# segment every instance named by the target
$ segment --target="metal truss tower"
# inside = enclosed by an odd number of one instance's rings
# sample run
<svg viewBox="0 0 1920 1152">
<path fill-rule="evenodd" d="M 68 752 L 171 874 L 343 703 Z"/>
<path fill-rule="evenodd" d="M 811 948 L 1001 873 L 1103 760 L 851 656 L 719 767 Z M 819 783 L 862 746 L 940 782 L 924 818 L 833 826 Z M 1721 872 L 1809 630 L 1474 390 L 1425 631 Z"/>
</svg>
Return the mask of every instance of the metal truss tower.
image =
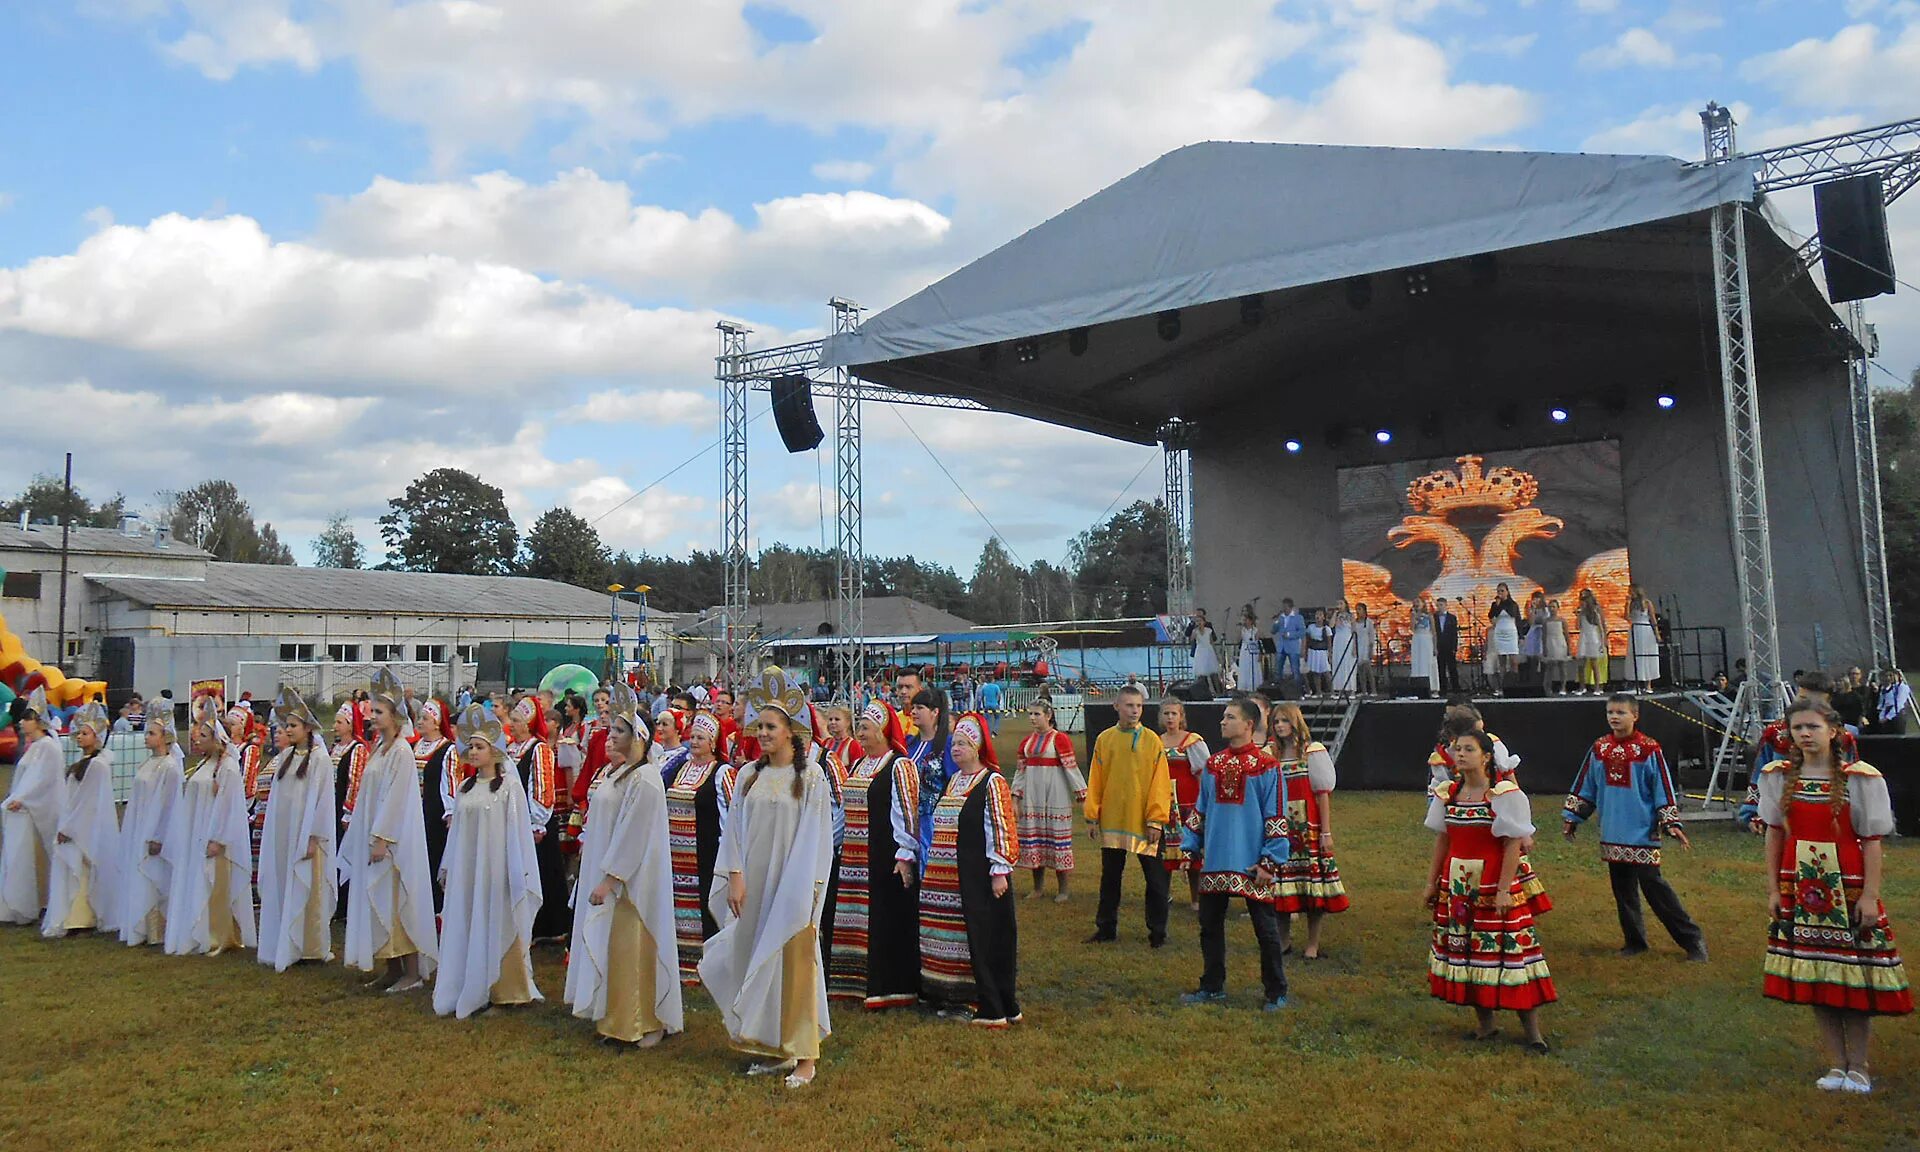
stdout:
<svg viewBox="0 0 1920 1152">
<path fill-rule="evenodd" d="M 744 659 L 749 592 L 746 381 L 733 369 L 745 351 L 745 340 L 751 329 L 725 321 L 718 324 L 720 350 L 715 363 L 721 413 L 724 605 L 721 623 L 723 674 L 729 687 L 737 686 L 745 676 Z"/>
<path fill-rule="evenodd" d="M 1192 577 L 1191 504 L 1191 448 L 1192 424 L 1174 418 L 1159 429 L 1164 465 L 1164 498 L 1166 510 L 1167 594 L 1166 612 L 1171 619 L 1190 617 L 1195 607 Z M 1175 641 L 1170 662 L 1170 678 L 1184 679 L 1191 671 L 1191 649 Z"/>
<path fill-rule="evenodd" d="M 1847 320 L 1860 351 L 1849 363 L 1849 388 L 1856 485 L 1860 517 L 1859 534 L 1874 666 L 1882 669 L 1896 667 L 1890 603 L 1890 588 L 1886 563 L 1877 446 L 1870 375 L 1872 358 L 1878 353 L 1878 337 L 1864 319 L 1863 305 L 1857 301 L 1848 304 Z"/>
<path fill-rule="evenodd" d="M 862 397 L 845 366 L 829 370 L 835 394 L 835 470 L 837 486 L 837 594 L 838 602 L 837 697 L 850 704 L 856 699 L 855 686 L 864 676 L 864 562 L 862 518 Z M 835 296 L 830 302 L 835 335 L 850 334 L 859 328 L 861 309 L 852 302 Z"/>
</svg>

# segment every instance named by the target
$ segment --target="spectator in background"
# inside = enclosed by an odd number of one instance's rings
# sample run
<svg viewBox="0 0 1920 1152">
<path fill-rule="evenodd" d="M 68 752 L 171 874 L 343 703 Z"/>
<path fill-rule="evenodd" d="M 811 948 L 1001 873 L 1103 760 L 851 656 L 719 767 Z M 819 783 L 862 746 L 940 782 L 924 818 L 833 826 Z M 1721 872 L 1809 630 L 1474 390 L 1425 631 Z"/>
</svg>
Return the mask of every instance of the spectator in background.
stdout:
<svg viewBox="0 0 1920 1152">
<path fill-rule="evenodd" d="M 1711 690 L 1724 698 L 1731 700 L 1733 691 L 1730 679 L 1724 670 L 1716 673 L 1711 682 Z"/>
<path fill-rule="evenodd" d="M 1735 661 L 1733 674 L 1730 681 L 1731 694 L 1736 693 L 1744 682 L 1749 678 L 1747 662 L 1743 657 Z"/>
<path fill-rule="evenodd" d="M 1881 733 L 1896 735 L 1905 733 L 1907 724 L 1907 716 L 1912 704 L 1912 689 L 1905 681 L 1903 673 L 1896 669 L 1888 669 L 1882 676 L 1883 685 L 1878 704 L 1878 715 Z"/>
<path fill-rule="evenodd" d="M 112 733 L 128 733 L 144 730 L 144 699 L 136 692 L 121 708 L 119 717 L 114 721 L 111 729 Z"/>
<path fill-rule="evenodd" d="M 1831 705 L 1840 716 L 1845 724 L 1857 732 L 1862 725 L 1867 705 L 1864 695 L 1859 669 L 1855 668 L 1835 679 Z"/>
<path fill-rule="evenodd" d="M 1000 713 L 1004 705 L 1003 690 L 997 678 L 989 678 L 979 688 L 979 708 L 986 714 L 992 735 L 997 736 L 1000 719 Z"/>
</svg>

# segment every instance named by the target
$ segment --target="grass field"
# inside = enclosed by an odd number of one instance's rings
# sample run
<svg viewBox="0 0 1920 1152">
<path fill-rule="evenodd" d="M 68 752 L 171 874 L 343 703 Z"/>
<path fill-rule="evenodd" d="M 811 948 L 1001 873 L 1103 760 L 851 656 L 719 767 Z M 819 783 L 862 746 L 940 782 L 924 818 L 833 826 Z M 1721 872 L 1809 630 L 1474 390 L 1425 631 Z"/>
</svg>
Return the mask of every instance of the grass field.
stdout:
<svg viewBox="0 0 1920 1152">
<path fill-rule="evenodd" d="M 1866 1098 L 1818 1093 L 1811 1082 L 1824 1068 L 1807 1012 L 1762 1000 L 1758 991 L 1765 928 L 1758 842 L 1724 824 L 1695 827 L 1696 851 L 1671 855 L 1668 872 L 1714 949 L 1711 965 L 1687 965 L 1665 937 L 1650 955 L 1622 962 L 1611 899 L 1595 845 L 1542 834 L 1535 860 L 1557 902 L 1542 931 L 1562 1000 L 1543 1012 L 1555 1054 L 1526 1056 L 1508 1015 L 1498 1045 L 1464 1044 L 1471 1013 L 1430 1000 L 1425 991 L 1426 912 L 1417 903 L 1430 842 L 1417 795 L 1349 794 L 1338 799 L 1340 862 L 1355 908 L 1329 921 L 1322 962 L 1290 965 L 1293 1005 L 1279 1017 L 1261 1014 L 1250 926 L 1229 922 L 1231 1008 L 1181 1009 L 1174 1001 L 1199 975 L 1194 917 L 1176 900 L 1170 947 L 1150 952 L 1140 920 L 1140 879 L 1130 873 L 1119 945 L 1088 947 L 1098 855 L 1067 906 L 1032 900 L 1019 905 L 1024 1026 L 996 1035 L 918 1016 L 837 1014 L 816 1085 L 799 1094 L 743 1076 L 710 1000 L 690 992 L 687 1032 L 652 1052 L 614 1053 L 591 1044 L 591 1028 L 551 1002 L 463 1023 L 434 1017 L 426 996 L 376 996 L 339 965 L 274 974 L 242 955 L 177 959 L 99 939 L 44 941 L 29 929 L 0 929 L 0 1148 L 392 1149 L 875 1148 L 1570 1149 L 1920 1148 L 1920 1040 L 1914 1019 L 1883 1022 L 1876 1034 L 1877 1094 Z M 1920 845 L 1890 844 L 1887 893 L 1896 928 L 1920 933 Z M 552 997 L 564 986 L 558 954 L 544 951 L 536 957 L 538 984 Z M 1542 795 L 1533 806 L 1548 833 L 1560 798 Z"/>
</svg>

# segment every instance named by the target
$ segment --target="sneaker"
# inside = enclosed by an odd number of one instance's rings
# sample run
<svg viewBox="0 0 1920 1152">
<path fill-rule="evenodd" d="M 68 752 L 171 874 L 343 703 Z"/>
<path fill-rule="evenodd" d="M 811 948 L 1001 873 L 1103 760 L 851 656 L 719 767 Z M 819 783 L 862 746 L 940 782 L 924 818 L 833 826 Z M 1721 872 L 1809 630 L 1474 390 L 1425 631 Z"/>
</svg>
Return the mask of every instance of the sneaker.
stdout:
<svg viewBox="0 0 1920 1152">
<path fill-rule="evenodd" d="M 1288 999 L 1284 995 L 1263 1003 L 1263 1012 L 1271 1013 L 1280 1011 L 1286 1008 L 1288 1004 Z"/>
<path fill-rule="evenodd" d="M 1184 994 L 1180 998 L 1180 1003 L 1184 1006 L 1201 1006 L 1227 1003 L 1228 997 L 1224 991 L 1214 992 L 1203 990 L 1199 990 Z"/>
<path fill-rule="evenodd" d="M 1816 1088 L 1823 1091 L 1842 1091 L 1849 1090 L 1849 1073 L 1839 1068 L 1833 1068 L 1816 1081 Z"/>
<path fill-rule="evenodd" d="M 1706 946 L 1702 943 L 1686 953 L 1686 962 L 1704 964 L 1709 962 L 1709 954 Z"/>
<path fill-rule="evenodd" d="M 1842 1087 L 1844 1091 L 1859 1094 L 1868 1094 L 1872 1092 L 1872 1085 L 1868 1076 L 1860 1071 L 1854 1070 L 1846 1073 Z"/>
</svg>

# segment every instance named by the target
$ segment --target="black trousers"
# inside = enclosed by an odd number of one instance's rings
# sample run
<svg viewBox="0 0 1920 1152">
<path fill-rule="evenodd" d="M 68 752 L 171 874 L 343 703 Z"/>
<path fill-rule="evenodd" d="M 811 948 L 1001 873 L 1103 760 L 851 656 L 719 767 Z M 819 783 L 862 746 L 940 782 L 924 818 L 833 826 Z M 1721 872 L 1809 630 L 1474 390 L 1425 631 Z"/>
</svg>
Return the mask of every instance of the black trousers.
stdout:
<svg viewBox="0 0 1920 1152">
<path fill-rule="evenodd" d="M 1101 853 L 1101 885 L 1096 921 L 1097 935 L 1110 939 L 1117 937 L 1118 911 L 1127 859 L 1136 855 L 1124 849 L 1102 847 Z M 1156 856 L 1138 855 L 1138 859 L 1146 882 L 1145 916 L 1150 942 L 1164 941 L 1168 923 L 1168 874 L 1164 863 Z"/>
<path fill-rule="evenodd" d="M 1433 687 L 1441 694 L 1457 692 L 1459 687 L 1457 656 L 1455 652 L 1442 651 L 1437 654 L 1436 661 L 1441 682 Z"/>
<path fill-rule="evenodd" d="M 1200 941 L 1204 967 L 1200 985 L 1202 992 L 1217 993 L 1225 992 L 1226 976 L 1225 920 L 1233 897 L 1225 893 L 1204 892 L 1200 895 L 1199 920 Z M 1268 1001 L 1286 997 L 1288 989 L 1283 958 L 1285 946 L 1282 941 L 1279 915 L 1270 904 L 1250 898 L 1244 898 L 1259 946 L 1263 990 Z"/>
<path fill-rule="evenodd" d="M 1620 923 L 1627 948 L 1643 949 L 1648 946 L 1642 913 L 1640 896 L 1643 891 L 1655 915 L 1676 943 L 1689 952 L 1700 947 L 1703 938 L 1701 930 L 1691 919 L 1674 891 L 1665 879 L 1658 865 L 1609 862 L 1608 866 Z"/>
</svg>

